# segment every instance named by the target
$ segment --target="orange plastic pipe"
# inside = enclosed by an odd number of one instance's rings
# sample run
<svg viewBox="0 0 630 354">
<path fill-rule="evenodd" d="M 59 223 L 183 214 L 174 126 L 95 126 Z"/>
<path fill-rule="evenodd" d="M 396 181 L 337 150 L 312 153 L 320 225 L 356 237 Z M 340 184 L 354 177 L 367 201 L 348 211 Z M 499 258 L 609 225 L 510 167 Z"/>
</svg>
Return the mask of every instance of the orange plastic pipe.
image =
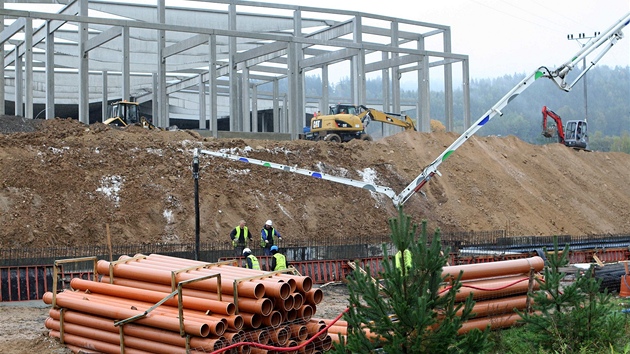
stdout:
<svg viewBox="0 0 630 354">
<path fill-rule="evenodd" d="M 137 259 L 129 262 L 128 264 L 133 265 L 145 264 L 168 270 L 181 269 L 193 266 L 208 266 L 209 267 L 200 269 L 188 271 L 194 274 L 207 274 L 207 272 L 220 272 L 226 279 L 231 277 L 231 280 L 265 274 L 265 272 L 226 265 L 209 266 L 207 263 L 166 256 L 153 254 L 144 259 Z M 284 299 L 292 292 L 296 290 L 296 280 L 291 276 L 288 277 L 268 276 L 264 278 L 251 280 L 255 282 L 265 282 L 266 296 L 279 296 Z M 300 287 L 304 283 L 310 282 L 312 287 L 312 280 L 307 277 L 300 277 Z M 288 284 L 289 288 L 283 284 Z M 279 285 L 276 283 L 284 283 Z"/>
<path fill-rule="evenodd" d="M 133 308 L 139 311 L 144 312 L 155 304 L 135 300 L 131 300 L 99 294 L 88 294 L 77 292 L 65 291 L 65 295 L 81 300 L 86 299 L 93 302 L 108 305 L 116 305 L 125 308 Z M 191 310 L 184 310 L 183 313 L 185 321 L 192 320 L 201 323 L 207 324 L 211 334 L 218 336 L 225 332 L 227 325 L 227 321 L 224 317 L 214 318 L 209 316 L 202 312 Z M 178 309 L 166 306 L 161 306 L 154 309 L 151 314 L 174 318 L 179 321 L 179 313 Z"/>
<path fill-rule="evenodd" d="M 308 338 L 310 338 L 322 330 L 326 327 L 326 325 L 318 322 L 315 322 L 311 320 L 311 321 L 307 322 L 305 326 L 306 326 L 308 334 Z M 327 331 L 323 331 L 317 338 L 318 339 L 323 340 L 327 335 Z"/>
<path fill-rule="evenodd" d="M 244 324 L 244 320 L 242 316 L 240 315 L 232 315 L 226 316 L 215 314 L 210 314 L 207 316 L 216 320 L 226 320 L 227 324 L 228 325 L 230 329 L 239 331 L 243 328 Z"/>
<path fill-rule="evenodd" d="M 65 296 L 67 291 L 56 295 L 56 302 L 57 306 L 113 319 L 125 319 L 144 313 L 141 311 L 130 309 L 121 308 L 115 305 L 99 304 L 95 306 L 88 301 L 78 299 Z M 136 321 L 139 324 L 144 324 L 150 326 L 179 332 L 180 327 L 178 319 L 160 315 L 148 314 L 147 316 Z M 184 331 L 189 334 L 197 336 L 206 337 L 210 334 L 210 329 L 208 324 L 190 320 L 184 322 Z M 47 304 L 52 304 L 53 293 L 47 291 L 43 297 L 43 301 Z"/>
<path fill-rule="evenodd" d="M 95 350 L 102 353 L 111 354 L 119 354 L 121 350 L 119 345 L 112 344 L 94 340 L 80 336 L 68 333 L 64 333 L 64 343 L 65 343 L 79 347 L 88 349 L 88 353 L 94 353 Z M 130 348 L 125 349 L 125 354 L 152 354 L 146 351 Z M 52 329 L 49 333 L 50 336 L 56 338 L 60 338 L 60 332 Z"/>
<path fill-rule="evenodd" d="M 484 331 L 489 324 L 491 329 L 503 328 L 507 328 L 513 326 L 520 317 L 515 313 L 497 316 L 485 317 L 471 319 L 463 323 L 461 328 L 458 330 L 458 334 L 464 334 L 475 328 Z"/>
<path fill-rule="evenodd" d="M 328 333 L 331 334 L 336 334 L 347 335 L 347 326 L 338 325 L 334 325 L 328 328 Z"/>
<path fill-rule="evenodd" d="M 125 349 L 128 347 L 161 354 L 187 354 L 185 347 L 179 347 L 159 342 L 152 341 L 141 338 L 125 335 L 124 340 Z M 64 322 L 64 334 L 68 333 L 95 340 L 113 344 L 120 345 L 120 338 L 119 334 L 71 323 Z M 53 330 L 60 331 L 60 322 L 49 317 L 45 321 L 45 327 Z"/>
<path fill-rule="evenodd" d="M 301 341 L 305 340 L 308 336 L 308 332 L 306 326 L 301 324 L 290 324 L 289 326 L 292 338 L 296 338 Z"/>
<path fill-rule="evenodd" d="M 289 340 L 284 346 L 287 348 L 291 347 L 295 347 L 298 345 L 297 341 L 293 340 Z M 296 354 L 298 353 L 298 350 L 290 350 L 286 351 L 281 352 L 283 353 Z"/>
<path fill-rule="evenodd" d="M 327 335 L 322 341 L 322 348 L 326 351 L 330 350 L 332 347 L 332 339 L 330 335 Z"/>
<path fill-rule="evenodd" d="M 304 303 L 304 297 L 301 293 L 297 292 L 295 293 L 293 293 L 292 296 L 294 300 L 293 307 L 292 309 L 298 310 Z"/>
<path fill-rule="evenodd" d="M 493 279 L 486 279 L 465 281 L 456 296 L 456 301 L 461 301 L 465 300 L 469 293 L 473 293 L 474 300 L 483 299 L 495 298 L 518 295 L 527 293 L 529 282 L 526 275 L 517 275 Z M 533 290 L 539 290 L 539 284 L 534 279 Z M 466 286 L 469 285 L 481 289 L 474 289 Z M 485 289 L 498 289 L 496 290 L 483 290 Z M 526 279 L 519 282 L 516 281 Z"/>
<path fill-rule="evenodd" d="M 195 269 L 186 271 L 185 274 L 195 275 L 198 277 L 219 273 L 221 274 L 223 287 L 228 286 L 233 286 L 232 283 L 236 280 L 256 275 L 249 270 L 240 268 L 225 266 L 215 266 L 217 267 Z M 246 283 L 261 283 L 265 288 L 265 296 L 278 297 L 285 299 L 290 295 L 291 289 L 289 284 L 277 279 L 263 278 L 261 279 L 253 279 L 239 283 L 239 296 L 241 284 Z M 164 260 L 159 261 L 153 260 L 142 259 L 140 260 L 132 260 L 125 264 L 131 266 L 140 267 L 144 269 L 148 268 L 165 270 L 170 272 L 176 270 L 186 268 L 186 263 L 180 264 Z"/>
<path fill-rule="evenodd" d="M 472 312 L 476 314 L 476 318 L 500 315 L 500 314 L 513 313 L 515 309 L 522 310 L 526 308 L 527 300 L 528 295 L 522 295 L 518 296 L 513 296 L 509 297 L 476 302 L 473 308 Z M 463 308 L 457 312 L 457 316 L 461 316 L 463 312 Z"/>
<path fill-rule="evenodd" d="M 313 306 L 306 304 L 299 308 L 298 311 L 297 317 L 303 319 L 303 320 L 308 322 L 314 314 L 315 313 L 314 306 Z"/>
<path fill-rule="evenodd" d="M 249 331 L 245 333 L 245 340 L 247 341 L 259 343 L 264 345 L 268 344 L 270 340 L 270 336 L 268 330 L 266 329 L 257 329 L 259 330 Z"/>
<path fill-rule="evenodd" d="M 311 320 L 312 321 L 320 322 L 325 324 L 328 325 L 332 323 L 333 321 L 332 319 L 328 319 L 318 318 L 313 317 Z M 347 327 L 348 326 L 348 322 L 343 320 L 339 320 L 335 322 L 335 325 Z"/>
<path fill-rule="evenodd" d="M 270 315 L 262 317 L 262 324 L 266 325 L 267 326 L 277 327 L 281 324 L 282 320 L 282 316 L 280 312 L 276 311 L 272 311 Z"/>
<path fill-rule="evenodd" d="M 284 346 L 289 340 L 289 333 L 285 327 L 280 327 L 278 328 L 274 328 L 269 331 L 270 339 L 272 342 L 278 344 L 276 345 Z"/>
<path fill-rule="evenodd" d="M 186 343 L 186 339 L 177 333 L 171 331 L 130 323 L 122 326 L 124 335 L 127 335 L 181 347 L 185 347 Z M 72 323 L 87 327 L 104 330 L 118 334 L 120 328 L 115 326 L 113 321 L 104 317 L 96 316 L 65 309 L 64 312 L 64 323 Z M 196 348 L 208 351 L 214 351 L 222 348 L 227 345 L 226 339 L 222 337 L 214 338 L 203 338 L 195 336 L 190 336 L 190 346 Z M 59 321 L 61 316 L 60 311 L 52 308 L 49 311 L 49 316 L 55 320 Z"/>
<path fill-rule="evenodd" d="M 73 278 L 70 283 L 71 287 L 74 289 L 83 291 L 88 290 L 93 293 L 97 293 L 119 297 L 123 297 L 128 299 L 139 300 L 157 303 L 168 295 L 161 292 L 157 292 L 148 290 L 127 287 L 118 285 L 91 281 L 78 278 Z M 235 307 L 233 303 L 226 303 L 221 301 L 211 300 L 206 300 L 194 297 L 188 297 L 184 295 L 182 298 L 182 304 L 184 308 L 202 311 L 209 311 L 216 313 L 227 315 L 231 315 L 235 314 Z M 178 303 L 177 295 L 163 303 L 165 305 L 177 307 Z"/>
<path fill-rule="evenodd" d="M 461 280 L 485 278 L 511 275 L 527 273 L 532 269 L 538 272 L 542 270 L 544 266 L 544 260 L 539 256 L 522 259 L 502 261 L 465 265 L 451 266 L 443 267 L 442 277 L 454 278 L 458 276 L 460 271 L 464 271 Z"/>
<path fill-rule="evenodd" d="M 238 267 L 227 265 L 208 265 L 207 263 L 172 257 L 152 254 L 145 259 L 137 260 L 136 263 L 149 264 L 165 267 L 171 267 L 170 269 L 178 269 L 194 266 L 207 266 L 196 270 L 199 271 L 208 272 L 206 271 L 218 272 L 227 276 L 233 276 L 237 278 L 244 278 L 253 276 L 266 274 L 266 272 Z M 295 291 L 296 287 L 296 280 L 292 278 L 273 276 L 270 275 L 266 277 L 252 280 L 253 281 L 260 281 L 274 283 L 285 282 L 291 287 L 288 293 Z M 268 297 L 271 294 L 267 293 Z"/>
<path fill-rule="evenodd" d="M 292 309 L 288 311 L 286 315 L 286 321 L 288 322 L 292 322 L 296 320 L 297 320 L 298 314 L 298 310 L 294 309 Z"/>
<path fill-rule="evenodd" d="M 298 348 L 298 353 L 303 354 L 313 354 L 315 351 L 315 345 L 312 343 L 314 342 L 308 342 L 305 346 L 299 349 Z M 300 341 L 295 344 L 299 345 L 302 345 L 304 342 L 305 341 Z"/>
<path fill-rule="evenodd" d="M 113 271 L 115 276 L 119 276 L 124 278 L 133 279 L 168 285 L 171 285 L 171 272 L 166 270 L 138 267 L 127 264 L 120 263 L 115 265 Z M 264 295 L 265 291 L 264 285 L 260 283 L 246 282 L 241 282 L 238 287 L 239 295 L 258 299 Z M 217 292 L 218 287 L 216 278 L 212 278 L 206 280 L 190 283 L 188 287 L 201 290 Z M 97 271 L 101 274 L 109 274 L 109 262 L 100 259 L 97 264 Z M 193 279 L 198 277 L 192 274 L 186 273 L 179 273 L 176 277 L 176 282 Z M 223 278 L 222 280 L 222 293 L 229 294 L 233 294 L 233 290 L 232 286 L 223 286 Z"/>
<path fill-rule="evenodd" d="M 271 300 L 266 298 L 256 299 L 240 297 L 238 299 L 239 312 L 243 311 L 251 313 L 257 313 L 263 315 L 267 315 L 273 310 L 273 304 Z M 158 284 L 137 280 L 114 277 L 114 284 L 130 287 L 162 292 L 166 295 L 171 292 L 170 290 L 170 286 L 166 285 Z M 184 298 L 191 296 L 203 299 L 218 300 L 218 295 L 215 293 L 195 289 L 185 288 L 183 290 Z M 109 283 L 109 276 L 103 276 L 100 282 Z M 225 299 L 233 299 L 233 297 L 226 296 L 223 302 L 229 303 Z"/>
<path fill-rule="evenodd" d="M 291 292 L 295 292 L 296 288 L 302 292 L 308 292 L 312 287 L 312 278 L 305 276 L 300 276 L 288 274 L 280 274 L 273 277 L 276 278 L 285 279 L 285 281 L 291 281 L 296 284 L 291 285 L 292 289 Z M 151 254 L 146 258 L 149 260 L 168 260 L 189 266 L 198 265 L 206 265 L 207 263 L 203 262 L 156 254 Z M 252 275 L 260 275 L 266 273 L 266 272 L 259 270 L 252 270 L 226 265 L 222 265 L 218 266 L 213 266 L 209 269 L 213 269 L 219 267 L 225 267 L 236 268 L 241 270 L 245 270 Z"/>
<path fill-rule="evenodd" d="M 274 309 L 279 310 L 281 309 L 287 311 L 293 309 L 294 302 L 294 298 L 292 296 L 288 296 L 285 300 L 279 297 L 274 297 Z"/>
<path fill-rule="evenodd" d="M 316 305 L 320 303 L 323 299 L 323 293 L 321 289 L 317 288 L 316 289 L 312 289 L 305 293 L 304 298 L 304 302 L 308 303 L 309 304 Z"/>
<path fill-rule="evenodd" d="M 225 332 L 223 336 L 225 337 L 228 342 L 228 343 L 232 344 L 240 342 L 244 339 L 245 333 L 244 331 L 240 330 L 239 331 Z"/>
<path fill-rule="evenodd" d="M 244 322 L 244 326 L 255 329 L 260 327 L 262 324 L 262 315 L 255 313 L 244 313 L 242 312 L 238 314 L 243 318 Z"/>
</svg>

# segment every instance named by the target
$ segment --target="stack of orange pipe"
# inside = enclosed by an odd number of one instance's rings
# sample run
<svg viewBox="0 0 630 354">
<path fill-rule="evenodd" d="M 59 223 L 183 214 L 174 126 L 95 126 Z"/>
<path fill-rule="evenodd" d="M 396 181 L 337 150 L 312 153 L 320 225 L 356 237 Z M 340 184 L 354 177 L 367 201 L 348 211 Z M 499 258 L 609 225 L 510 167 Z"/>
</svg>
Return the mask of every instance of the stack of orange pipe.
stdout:
<svg viewBox="0 0 630 354">
<path fill-rule="evenodd" d="M 76 353 L 87 350 L 96 350 L 103 353 L 120 353 L 123 346 L 125 353 L 186 353 L 187 339 L 191 353 L 216 351 L 231 345 L 239 345 L 239 353 L 268 353 L 272 347 L 281 348 L 286 352 L 313 354 L 330 349 L 333 340 L 325 331 L 315 336 L 324 327 L 311 319 L 323 297 L 321 289 L 312 289 L 312 281 L 309 277 L 286 274 L 274 274 L 223 264 L 213 264 L 153 254 L 148 256 L 122 257 L 116 264 L 102 260 L 97 263 L 97 272 L 102 275 L 97 282 L 75 278 L 70 281 L 71 290 L 66 290 L 56 295 L 56 308 L 51 309 L 45 324 L 50 330 L 50 335 L 62 339 Z M 220 286 L 217 277 L 188 283 L 183 287 L 181 300 L 185 337 L 180 337 L 179 300 L 177 295 L 165 301 L 179 282 L 220 273 Z M 139 319 L 116 327 L 115 322 L 141 315 Z M 53 293 L 47 293 L 43 299 L 48 305 L 53 303 Z M 260 348 L 254 343 L 265 344 L 270 347 Z M 175 270 L 175 284 L 170 284 Z M 288 352 L 288 347 L 296 349 Z"/>
<path fill-rule="evenodd" d="M 527 293 L 529 286 L 529 274 L 532 270 L 537 273 L 544 268 L 544 260 L 539 257 L 530 257 L 532 258 L 496 262 L 444 267 L 442 274 L 446 281 L 451 281 L 461 274 L 462 286 L 456 295 L 456 301 L 464 301 L 472 293 L 476 302 L 473 311 L 477 316 L 465 322 L 458 334 L 464 334 L 474 328 L 483 330 L 489 327 L 493 329 L 511 327 L 519 317 L 514 310 L 525 310 L 527 303 Z M 334 341 L 339 341 L 339 336 L 347 336 L 347 322 L 339 321 L 328 329 Z M 323 323 L 330 324 L 330 320 L 316 318 L 311 320 Z M 539 290 L 539 284 L 533 279 L 532 290 Z M 378 337 L 365 328 L 364 332 L 371 338 Z M 444 291 L 445 295 L 449 290 L 445 286 Z M 457 315 L 461 315 L 461 309 Z"/>
</svg>

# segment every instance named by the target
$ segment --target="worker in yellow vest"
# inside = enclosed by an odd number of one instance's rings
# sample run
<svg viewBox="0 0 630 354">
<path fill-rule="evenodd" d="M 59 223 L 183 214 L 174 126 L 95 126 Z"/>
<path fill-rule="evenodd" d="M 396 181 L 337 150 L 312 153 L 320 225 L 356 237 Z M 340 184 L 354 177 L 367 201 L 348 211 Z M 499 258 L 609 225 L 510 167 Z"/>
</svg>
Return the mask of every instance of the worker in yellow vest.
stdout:
<svg viewBox="0 0 630 354">
<path fill-rule="evenodd" d="M 277 271 L 287 269 L 288 265 L 286 258 L 283 254 L 279 253 L 279 251 L 278 246 L 275 245 L 271 247 L 271 252 L 272 254 L 270 270 L 273 271 Z"/>
<path fill-rule="evenodd" d="M 247 269 L 251 269 L 260 270 L 260 267 L 258 259 L 252 254 L 251 253 L 251 249 L 247 248 L 246 247 L 243 251 L 243 255 L 245 258 L 245 266 Z"/>
<path fill-rule="evenodd" d="M 243 250 L 246 246 L 246 243 L 251 241 L 251 236 L 249 233 L 248 228 L 244 220 L 240 220 L 239 224 L 231 231 L 230 235 L 231 241 L 232 239 L 232 244 L 235 250 L 235 256 L 240 256 Z"/>
<path fill-rule="evenodd" d="M 412 268 L 412 257 L 411 252 L 407 249 L 405 249 L 403 253 L 400 249 L 396 254 L 395 257 L 395 267 L 402 273 L 403 254 L 404 253 L 404 265 L 406 269 L 406 273 L 408 274 L 410 269 Z"/>
</svg>

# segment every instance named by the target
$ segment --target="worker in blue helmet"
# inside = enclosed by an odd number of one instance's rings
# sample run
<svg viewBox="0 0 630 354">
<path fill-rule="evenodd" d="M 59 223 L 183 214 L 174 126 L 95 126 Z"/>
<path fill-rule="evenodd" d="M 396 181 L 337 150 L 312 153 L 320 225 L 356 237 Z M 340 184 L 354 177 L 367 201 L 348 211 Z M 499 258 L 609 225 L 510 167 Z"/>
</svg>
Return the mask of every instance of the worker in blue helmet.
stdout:
<svg viewBox="0 0 630 354">
<path fill-rule="evenodd" d="M 271 263 L 270 270 L 273 271 L 277 271 L 287 269 L 288 265 L 287 261 L 285 256 L 279 252 L 279 249 L 277 245 L 273 245 L 270 249 L 272 255 L 271 259 Z"/>
</svg>

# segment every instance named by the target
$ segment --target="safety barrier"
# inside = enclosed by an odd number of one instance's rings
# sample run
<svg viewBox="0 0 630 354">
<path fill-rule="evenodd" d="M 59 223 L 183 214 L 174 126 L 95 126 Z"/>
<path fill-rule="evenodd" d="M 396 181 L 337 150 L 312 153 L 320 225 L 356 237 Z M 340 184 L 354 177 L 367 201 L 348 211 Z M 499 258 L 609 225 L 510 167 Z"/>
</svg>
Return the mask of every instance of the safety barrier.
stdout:
<svg viewBox="0 0 630 354">
<path fill-rule="evenodd" d="M 41 265 L 39 266 L 30 266 L 0 267 L 0 298 L 1 302 L 40 300 L 45 293 L 53 289 L 53 265 Z M 58 285 L 62 288 L 65 282 L 69 282 L 71 278 L 93 279 L 93 272 L 89 271 L 81 272 L 64 272 L 59 280 L 61 284 Z"/>
<path fill-rule="evenodd" d="M 0 298 L 2 302 L 15 301 L 37 300 L 41 299 L 44 293 L 52 289 L 52 283 L 53 265 L 40 265 L 33 266 L 0 267 Z M 334 260 L 290 261 L 288 262 L 302 274 L 311 277 L 314 284 L 323 284 L 336 281 L 344 281 L 352 271 L 347 264 L 348 259 L 338 259 Z M 571 251 L 569 258 L 571 263 L 586 263 L 593 262 L 593 256 L 597 256 L 602 262 L 607 263 L 630 260 L 630 251 L 626 248 L 612 248 L 596 250 L 581 250 Z M 449 265 L 461 265 L 493 262 L 507 260 L 513 260 L 531 257 L 533 252 L 509 254 L 465 256 L 454 254 L 449 254 Z M 362 269 L 369 269 L 371 276 L 378 277 L 378 273 L 382 271 L 381 265 L 382 257 L 358 258 L 357 260 Z M 59 288 L 63 288 L 70 279 L 76 277 L 89 280 L 93 279 L 93 273 L 89 271 L 64 272 L 60 279 Z M 262 267 L 266 270 L 270 262 L 270 256 L 259 256 L 259 260 Z M 222 257 L 219 261 L 233 258 Z M 243 258 L 237 260 L 242 263 Z"/>
</svg>

